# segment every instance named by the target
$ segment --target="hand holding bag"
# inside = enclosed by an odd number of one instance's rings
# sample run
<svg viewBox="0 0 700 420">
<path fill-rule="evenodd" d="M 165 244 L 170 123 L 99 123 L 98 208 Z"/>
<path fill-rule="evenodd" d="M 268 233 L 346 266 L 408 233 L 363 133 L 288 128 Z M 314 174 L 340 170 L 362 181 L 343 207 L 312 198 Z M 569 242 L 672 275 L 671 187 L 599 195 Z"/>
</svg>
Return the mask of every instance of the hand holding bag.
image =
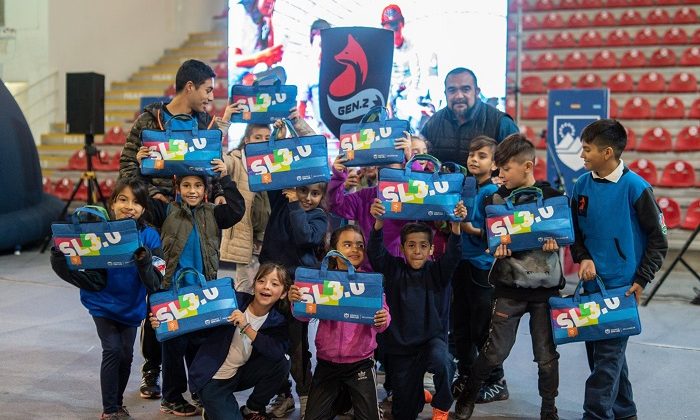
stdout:
<svg viewBox="0 0 700 420">
<path fill-rule="evenodd" d="M 374 106 L 362 118 L 359 123 L 346 123 L 341 125 L 340 132 L 340 146 L 348 160 L 343 164 L 348 167 L 359 166 L 378 166 L 404 162 L 404 151 L 395 149 L 395 140 L 404 137 L 404 133 L 410 130 L 409 121 L 394 119 L 387 119 L 387 109 L 382 106 Z M 377 116 L 379 121 L 368 122 L 372 116 Z"/>
<path fill-rule="evenodd" d="M 543 199 L 542 190 L 535 187 L 524 187 L 514 191 L 504 199 L 504 204 L 493 204 L 486 206 L 486 229 L 489 249 L 493 255 L 498 245 L 505 244 L 513 251 L 519 251 L 542 248 L 545 240 L 549 238 L 555 239 L 560 247 L 572 244 L 574 240 L 574 233 L 571 213 L 568 198 L 564 196 L 557 196 Z M 537 200 L 524 203 L 515 204 L 516 198 L 526 193 L 535 196 Z"/>
<path fill-rule="evenodd" d="M 252 86 L 240 85 L 234 85 L 231 90 L 231 103 L 240 103 L 244 106 L 245 111 L 241 113 L 232 113 L 230 122 L 240 123 L 270 124 L 279 119 L 285 118 L 290 114 L 290 109 L 296 106 L 297 92 L 297 86 L 291 85 L 283 85 L 277 77 L 273 76 L 275 80 L 273 84 L 262 84 L 263 78 L 255 81 Z"/>
<path fill-rule="evenodd" d="M 624 296 L 629 287 L 622 287 L 607 290 L 599 276 L 595 276 L 600 291 L 583 295 L 580 294 L 584 281 L 580 281 L 576 288 L 573 296 L 565 297 L 550 297 L 549 302 L 553 337 L 556 344 L 564 344 L 572 342 L 593 341 L 636 335 L 641 333 L 641 326 L 636 299 L 634 295 Z"/>
<path fill-rule="evenodd" d="M 156 338 L 160 342 L 194 331 L 211 328 L 227 322 L 227 317 L 238 307 L 233 286 L 233 280 L 229 277 L 208 281 L 202 274 L 191 268 L 181 268 L 170 290 L 163 291 L 152 294 L 149 299 L 151 311 L 161 324 L 155 330 Z M 199 284 L 180 288 L 180 283 L 188 272 L 195 274 L 199 280 Z"/>
<path fill-rule="evenodd" d="M 404 169 L 382 168 L 379 174 L 379 181 L 377 191 L 377 197 L 383 202 L 386 212 L 383 217 L 387 219 L 412 220 L 442 220 L 459 221 L 458 217 L 454 215 L 454 208 L 460 200 L 465 201 L 476 194 L 475 181 L 474 177 L 465 177 L 463 173 L 448 173 L 438 171 L 442 166 L 439 160 L 430 155 L 415 155 L 406 164 Z M 427 160 L 433 163 L 433 172 L 421 172 L 412 170 L 411 165 L 415 160 Z"/>
<path fill-rule="evenodd" d="M 141 136 L 142 144 L 151 149 L 151 157 L 141 161 L 141 174 L 148 176 L 161 177 L 165 178 L 175 176 L 195 175 L 214 176 L 218 175 L 212 168 L 212 159 L 222 159 L 222 132 L 217 129 L 211 129 L 199 130 L 196 118 L 186 114 L 177 114 L 166 121 L 163 130 L 157 130 L 143 129 Z M 183 120 L 191 122 L 191 128 L 187 130 L 172 129 L 175 120 Z"/>
<path fill-rule="evenodd" d="M 140 241 L 136 221 L 132 219 L 125 219 L 110 221 L 107 212 L 104 208 L 96 206 L 84 206 L 77 209 L 73 212 L 70 223 L 53 223 L 51 226 L 54 246 L 65 255 L 70 270 L 87 269 L 103 269 L 130 266 L 134 264 L 134 251 L 140 247 Z M 100 221 L 94 222 L 81 222 L 81 217 L 87 214 L 95 217 Z"/>
<path fill-rule="evenodd" d="M 357 272 L 349 260 L 337 251 L 329 251 L 323 259 L 320 269 L 298 267 L 295 272 L 295 284 L 299 287 L 302 294 L 302 300 L 293 303 L 293 315 L 300 317 L 305 317 L 365 324 L 373 324 L 375 313 L 382 308 L 383 292 L 383 275 L 378 273 L 367 273 Z M 328 271 L 328 262 L 331 257 L 341 258 L 348 267 L 348 271 Z"/>
<path fill-rule="evenodd" d="M 289 120 L 283 120 L 291 137 L 284 139 L 277 140 L 277 128 L 272 132 L 269 141 L 260 143 L 250 143 L 245 145 L 245 160 L 248 176 L 250 190 L 254 192 L 276 190 L 330 181 L 330 172 L 326 139 L 323 135 L 299 136 Z"/>
</svg>

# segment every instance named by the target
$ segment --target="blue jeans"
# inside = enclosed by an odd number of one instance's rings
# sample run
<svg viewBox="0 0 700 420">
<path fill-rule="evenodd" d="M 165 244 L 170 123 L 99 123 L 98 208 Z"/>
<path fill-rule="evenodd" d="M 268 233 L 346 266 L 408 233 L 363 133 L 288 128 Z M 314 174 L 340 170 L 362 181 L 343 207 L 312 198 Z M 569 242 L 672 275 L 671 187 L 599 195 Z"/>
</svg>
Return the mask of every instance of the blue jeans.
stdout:
<svg viewBox="0 0 700 420">
<path fill-rule="evenodd" d="M 633 400 L 632 388 L 629 380 L 625 354 L 628 337 L 614 339 L 586 342 L 586 347 L 591 374 L 586 382 L 583 419 L 610 420 L 629 417 L 637 414 L 636 406 Z"/>
<path fill-rule="evenodd" d="M 200 389 L 199 394 L 209 420 L 241 420 L 242 416 L 234 392 L 242 391 L 247 389 L 254 388 L 248 399 L 246 405 L 251 411 L 265 412 L 265 407 L 276 393 L 282 380 L 286 379 L 289 373 L 290 363 L 285 357 L 275 362 L 261 356 L 255 356 L 238 369 L 237 373 L 230 379 L 212 379 Z"/>
<path fill-rule="evenodd" d="M 102 348 L 102 358 L 100 376 L 103 409 L 103 413 L 116 413 L 123 404 L 123 394 L 129 379 L 133 357 L 133 350 L 137 329 L 136 327 L 129 326 L 107 318 L 93 317 Z"/>
</svg>

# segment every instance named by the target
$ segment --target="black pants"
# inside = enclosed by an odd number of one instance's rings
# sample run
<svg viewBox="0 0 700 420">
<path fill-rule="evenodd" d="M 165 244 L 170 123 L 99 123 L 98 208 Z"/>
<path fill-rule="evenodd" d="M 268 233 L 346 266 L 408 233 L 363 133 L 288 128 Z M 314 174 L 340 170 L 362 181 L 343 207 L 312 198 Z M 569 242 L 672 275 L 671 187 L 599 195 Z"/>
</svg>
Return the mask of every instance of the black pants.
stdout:
<svg viewBox="0 0 700 420">
<path fill-rule="evenodd" d="M 102 358 L 100 376 L 103 409 L 103 413 L 116 413 L 123 404 L 123 394 L 129 379 L 133 357 L 133 348 L 138 327 L 129 326 L 107 318 L 93 317 L 97 332 L 101 342 L 102 350 Z"/>
<path fill-rule="evenodd" d="M 289 342 L 290 344 L 289 350 L 289 354 L 291 361 L 291 366 L 290 373 L 296 384 L 297 396 L 308 396 L 310 391 L 312 378 L 311 363 L 311 354 L 309 350 L 308 329 L 308 323 L 300 321 L 292 317 L 288 319 Z M 291 384 L 286 378 L 282 382 L 278 390 L 278 394 L 291 395 Z"/>
<path fill-rule="evenodd" d="M 164 341 L 162 344 L 162 400 L 171 403 L 184 401 L 182 394 L 186 392 L 188 384 L 185 363 L 189 366 L 193 358 L 203 339 L 198 330 L 190 333 Z"/>
<path fill-rule="evenodd" d="M 636 406 L 633 400 L 632 386 L 628 377 L 628 370 L 625 354 L 629 336 L 585 343 L 591 373 L 586 382 L 583 419 L 588 420 L 604 420 L 630 417 L 637 414 Z"/>
<path fill-rule="evenodd" d="M 530 302 L 497 297 L 494 304 L 494 309 L 488 339 L 472 368 L 463 394 L 464 398 L 472 402 L 476 400 L 478 392 L 495 367 L 502 364 L 508 356 L 515 342 L 518 327 L 521 317 L 526 313 L 530 313 L 530 332 L 534 357 L 534 361 L 538 364 L 538 386 L 539 394 L 544 401 L 553 402 L 558 393 L 558 385 L 559 381 L 558 364 L 559 355 L 554 344 L 551 328 L 548 302 Z"/>
<path fill-rule="evenodd" d="M 480 270 L 466 260 L 462 260 L 454 274 L 452 284 L 453 289 L 452 322 L 453 337 L 456 351 L 455 355 L 458 360 L 458 372 L 462 375 L 468 375 L 477 357 L 487 340 L 492 311 L 493 295 L 493 289 L 488 280 L 488 270 Z M 502 364 L 498 364 L 492 371 L 487 381 L 491 383 L 501 380 L 504 375 Z"/>
<path fill-rule="evenodd" d="M 337 405 L 337 401 L 343 391 L 350 394 L 355 419 L 374 420 L 380 420 L 380 416 L 376 388 L 376 379 L 373 359 L 367 359 L 353 363 L 342 364 L 334 363 L 318 359 L 311 386 L 305 416 L 305 420 L 326 420 L 333 419 L 337 413 L 334 409 Z"/>
<path fill-rule="evenodd" d="M 155 332 L 151 326 L 149 321 L 146 319 L 142 322 L 141 329 L 140 342 L 142 355 L 144 359 L 144 362 L 142 366 L 142 374 L 151 371 L 156 371 L 160 373 L 162 361 L 162 344 L 156 340 Z"/>
<path fill-rule="evenodd" d="M 250 410 L 264 412 L 266 406 L 275 394 L 279 382 L 287 377 L 289 373 L 289 362 L 284 358 L 274 362 L 262 356 L 258 356 L 251 359 L 238 369 L 235 375 L 228 379 L 212 379 L 198 391 L 208 419 L 213 420 L 242 419 L 234 392 L 242 391 L 253 387 L 253 390 L 249 396 L 246 405 Z"/>
<path fill-rule="evenodd" d="M 436 392 L 431 403 L 433 407 L 443 411 L 448 411 L 453 403 L 453 399 L 450 388 L 454 372 L 454 365 L 445 340 L 440 338 L 434 338 L 417 349 L 415 353 L 406 355 L 388 354 L 387 358 L 391 366 L 390 370 L 392 377 L 393 391 L 392 414 L 396 420 L 415 420 L 424 407 L 425 401 L 424 397 L 423 378 L 425 373 L 429 372 L 434 374 L 433 378 Z"/>
</svg>

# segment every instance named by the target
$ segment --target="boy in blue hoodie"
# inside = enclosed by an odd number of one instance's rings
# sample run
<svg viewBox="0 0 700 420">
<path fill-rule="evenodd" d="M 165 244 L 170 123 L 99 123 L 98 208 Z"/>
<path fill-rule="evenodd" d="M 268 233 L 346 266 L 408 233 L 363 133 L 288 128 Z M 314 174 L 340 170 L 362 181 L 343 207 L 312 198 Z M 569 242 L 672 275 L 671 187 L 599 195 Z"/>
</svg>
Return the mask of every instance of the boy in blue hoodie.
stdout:
<svg viewBox="0 0 700 420">
<path fill-rule="evenodd" d="M 621 156 L 627 141 L 626 130 L 617 120 L 603 119 L 592 123 L 584 129 L 581 136 L 583 165 L 591 172 L 579 178 L 574 187 L 571 200 L 576 240 L 571 249 L 574 260 L 580 263 L 579 277 L 587 282 L 583 287 L 588 291 L 596 291 L 596 283 L 590 281 L 599 276 L 607 288 L 628 287 L 627 296 L 634 294 L 638 302 L 645 286 L 650 282 L 663 263 L 668 247 L 663 215 L 655 200 L 651 186 L 642 178 L 624 166 Z M 586 347 L 591 374 L 586 382 L 583 419 L 636 419 L 636 407 L 634 403 L 625 355 L 628 337 L 586 342 Z"/>
</svg>

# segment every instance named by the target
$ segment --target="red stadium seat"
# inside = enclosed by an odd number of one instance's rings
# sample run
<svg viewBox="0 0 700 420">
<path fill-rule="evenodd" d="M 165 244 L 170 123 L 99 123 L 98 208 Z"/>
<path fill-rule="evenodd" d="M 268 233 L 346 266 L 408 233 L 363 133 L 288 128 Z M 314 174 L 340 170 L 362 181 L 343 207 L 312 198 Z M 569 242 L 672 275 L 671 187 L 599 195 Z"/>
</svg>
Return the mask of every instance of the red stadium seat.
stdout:
<svg viewBox="0 0 700 420">
<path fill-rule="evenodd" d="M 547 168 L 546 159 L 536 156 L 535 158 L 533 175 L 534 175 L 535 180 L 542 181 L 547 181 Z"/>
<path fill-rule="evenodd" d="M 608 80 L 607 85 L 611 92 L 617 93 L 626 92 L 632 92 L 634 89 L 634 81 L 632 77 L 627 73 L 623 72 L 619 72 L 610 76 Z"/>
<path fill-rule="evenodd" d="M 601 0 L 581 0 L 581 8 L 602 8 L 603 6 L 603 1 Z"/>
<path fill-rule="evenodd" d="M 543 97 L 532 101 L 526 110 L 524 114 L 525 119 L 547 119 L 547 99 Z"/>
<path fill-rule="evenodd" d="M 168 87 L 164 92 L 164 94 L 165 96 L 174 97 L 176 93 L 176 88 L 174 84 L 173 84 L 169 86 Z"/>
<path fill-rule="evenodd" d="M 675 53 L 671 50 L 665 47 L 658 49 L 652 54 L 648 65 L 655 67 L 662 67 L 675 66 L 677 61 Z"/>
<path fill-rule="evenodd" d="M 634 39 L 633 45 L 641 46 L 650 45 L 657 45 L 659 42 L 659 37 L 656 31 L 652 28 L 647 27 L 637 32 Z"/>
<path fill-rule="evenodd" d="M 552 1 L 553 0 L 536 0 L 534 5 L 531 10 L 542 11 L 552 10 L 556 7 L 555 6 Z"/>
<path fill-rule="evenodd" d="M 114 159 L 108 155 L 106 151 L 103 150 L 99 152 L 99 154 L 93 157 L 93 168 L 97 171 L 119 171 L 119 160 L 114 161 Z"/>
<path fill-rule="evenodd" d="M 517 104 L 515 99 L 512 97 L 508 97 L 506 100 L 506 113 L 511 116 L 515 118 L 516 114 L 516 108 Z M 519 108 L 522 109 L 522 107 Z M 517 113 L 520 114 L 522 113 Z"/>
<path fill-rule="evenodd" d="M 631 44 L 632 42 L 628 32 L 623 29 L 617 29 L 609 33 L 606 43 L 607 46 L 626 46 Z"/>
<path fill-rule="evenodd" d="M 63 178 L 59 179 L 56 183 L 53 191 L 53 195 L 63 200 L 68 200 L 70 197 L 75 186 L 73 181 L 68 178 Z"/>
<path fill-rule="evenodd" d="M 691 38 L 691 39 L 690 43 L 695 45 L 700 44 L 700 28 L 696 29 Z"/>
<path fill-rule="evenodd" d="M 517 42 L 518 39 L 516 35 L 512 34 L 508 37 L 507 49 L 510 50 L 516 50 L 518 45 Z"/>
<path fill-rule="evenodd" d="M 652 72 L 646 73 L 641 76 L 637 84 L 637 92 L 664 92 L 666 87 L 666 83 L 663 75 L 657 72 L 653 71 Z"/>
<path fill-rule="evenodd" d="M 681 224 L 681 211 L 680 206 L 677 201 L 671 198 L 667 197 L 658 197 L 656 201 L 660 208 L 663 214 L 665 224 L 669 229 L 678 228 Z"/>
<path fill-rule="evenodd" d="M 111 157 L 110 162 L 110 166 L 113 168 L 117 168 L 113 170 L 118 170 L 120 165 L 120 161 L 122 152 L 123 151 L 119 150 L 115 152 L 115 154 Z"/>
<path fill-rule="evenodd" d="M 685 127 L 681 130 L 677 136 L 674 148 L 675 152 L 692 151 L 700 151 L 700 127 L 696 125 L 697 126 L 689 126 Z"/>
<path fill-rule="evenodd" d="M 555 12 L 551 12 L 546 14 L 542 21 L 542 28 L 547 29 L 562 28 L 566 26 L 566 24 L 563 18 L 559 13 Z"/>
<path fill-rule="evenodd" d="M 604 9 L 603 11 L 598 12 L 595 16 L 593 20 L 594 26 L 598 27 L 603 26 L 616 26 L 617 21 L 614 15 Z"/>
<path fill-rule="evenodd" d="M 507 21 L 507 30 L 508 32 L 512 32 L 516 30 L 517 21 L 514 15 L 513 16 L 509 16 L 509 17 Z"/>
<path fill-rule="evenodd" d="M 644 25 L 644 20 L 640 13 L 636 10 L 628 9 L 621 16 L 618 24 L 624 26 L 633 25 Z M 612 7 L 610 5 L 610 1 L 608 1 L 608 7 Z"/>
<path fill-rule="evenodd" d="M 99 187 L 103 197 L 107 199 L 111 196 L 114 190 L 115 184 L 115 180 L 112 178 L 107 178 L 105 179 L 99 183 Z"/>
<path fill-rule="evenodd" d="M 561 0 L 559 4 L 559 8 L 562 9 L 577 9 L 581 6 L 578 0 Z"/>
<path fill-rule="evenodd" d="M 608 49 L 604 49 L 597 52 L 591 61 L 591 68 L 613 68 L 617 67 L 617 58 L 614 52 Z"/>
<path fill-rule="evenodd" d="M 691 105 L 690 110 L 688 116 L 688 118 L 693 119 L 700 119 L 700 99 L 696 99 Z"/>
<path fill-rule="evenodd" d="M 529 1 L 527 0 L 514 0 L 507 2 L 509 3 L 508 10 L 512 12 L 517 12 L 519 6 L 522 11 L 526 11 L 530 9 Z"/>
<path fill-rule="evenodd" d="M 214 67 L 214 71 L 216 75 L 216 78 L 225 79 L 229 78 L 228 77 L 228 68 L 227 63 L 219 63 Z"/>
<path fill-rule="evenodd" d="M 673 24 L 689 24 L 696 23 L 698 20 L 697 12 L 692 8 L 687 7 L 683 7 L 678 9 L 674 15 L 673 20 Z"/>
<path fill-rule="evenodd" d="M 663 171 L 659 184 L 659 186 L 676 188 L 687 187 L 695 187 L 695 170 L 689 162 L 681 160 L 676 160 L 667 164 Z"/>
<path fill-rule="evenodd" d="M 637 49 L 631 49 L 625 53 L 620 61 L 620 67 L 625 68 L 638 67 L 642 67 L 646 65 L 646 57 L 642 52 Z"/>
<path fill-rule="evenodd" d="M 684 29 L 678 27 L 669 28 L 665 33 L 663 37 L 663 44 L 675 45 L 684 44 L 688 43 L 688 36 Z"/>
<path fill-rule="evenodd" d="M 575 12 L 569 17 L 568 22 L 568 26 L 571 28 L 575 28 L 590 27 L 590 21 L 586 13 L 579 12 Z"/>
<path fill-rule="evenodd" d="M 609 116 L 614 119 L 618 117 L 619 115 L 619 108 L 618 104 L 616 100 L 610 97 L 609 102 Z"/>
<path fill-rule="evenodd" d="M 686 72 L 681 72 L 675 74 L 670 81 L 668 85 L 667 91 L 672 92 L 695 92 L 698 90 L 698 86 L 696 77 L 694 74 Z"/>
<path fill-rule="evenodd" d="M 683 119 L 685 116 L 685 108 L 683 103 L 681 99 L 677 97 L 665 97 L 660 100 L 657 104 L 654 117 L 657 119 Z"/>
<path fill-rule="evenodd" d="M 52 194 L 54 189 L 54 187 L 50 178 L 46 176 L 42 176 L 42 182 L 43 192 L 45 193 Z"/>
<path fill-rule="evenodd" d="M 628 167 L 631 171 L 635 172 L 653 186 L 657 184 L 658 180 L 658 176 L 656 167 L 652 161 L 645 159 L 639 159 L 630 163 Z"/>
<path fill-rule="evenodd" d="M 541 33 L 537 32 L 538 33 L 531 34 L 527 39 L 524 44 L 524 48 L 529 49 L 543 49 L 549 47 L 549 40 L 546 36 Z"/>
<path fill-rule="evenodd" d="M 531 56 L 525 52 L 521 56 L 521 70 L 531 70 L 535 69 L 535 64 Z M 513 55 L 509 60 L 508 65 L 508 69 L 511 71 L 515 71 L 517 62 L 517 56 Z"/>
<path fill-rule="evenodd" d="M 530 139 L 533 143 L 536 149 L 543 150 L 547 149 L 546 148 L 546 136 L 538 135 L 531 139 Z"/>
<path fill-rule="evenodd" d="M 659 127 L 652 128 L 645 132 L 641 140 L 637 145 L 636 150 L 646 152 L 664 152 L 672 150 L 672 136 L 665 128 Z"/>
<path fill-rule="evenodd" d="M 576 47 L 577 43 L 576 40 L 570 32 L 566 31 L 561 31 L 556 34 L 552 41 L 551 46 L 553 48 L 571 48 Z"/>
<path fill-rule="evenodd" d="M 565 74 L 559 74 L 551 77 L 547 84 L 547 89 L 568 89 L 572 88 L 572 82 L 569 76 Z"/>
<path fill-rule="evenodd" d="M 223 48 L 225 49 L 221 50 L 217 57 L 214 61 L 217 62 L 227 62 L 228 60 L 228 48 Z"/>
<path fill-rule="evenodd" d="M 642 97 L 637 96 L 632 98 L 628 99 L 623 108 L 620 117 L 623 119 L 647 119 L 652 117 L 651 105 L 648 100 Z"/>
<path fill-rule="evenodd" d="M 87 188 L 87 184 L 83 182 L 84 183 L 81 183 L 74 197 L 75 200 L 80 201 L 86 202 L 87 200 L 88 193 Z"/>
<path fill-rule="evenodd" d="M 680 61 L 680 66 L 700 66 L 700 48 L 696 46 L 690 47 L 685 50 L 682 55 Z"/>
<path fill-rule="evenodd" d="M 577 88 L 601 88 L 603 85 L 602 81 L 600 77 L 597 73 L 586 73 L 581 75 L 581 76 L 576 84 Z"/>
<path fill-rule="evenodd" d="M 534 143 L 536 135 L 534 130 L 532 127 L 525 125 L 520 125 L 520 133 L 524 135 L 526 138 Z"/>
<path fill-rule="evenodd" d="M 626 7 L 629 5 L 628 0 L 607 0 L 606 5 L 611 8 L 616 7 Z"/>
<path fill-rule="evenodd" d="M 535 68 L 539 70 L 556 69 L 560 67 L 559 57 L 555 54 L 547 52 L 540 55 L 537 60 L 535 64 Z"/>
<path fill-rule="evenodd" d="M 228 87 L 227 80 L 221 79 L 217 79 L 215 83 L 214 89 L 213 92 L 214 98 L 222 98 L 227 99 L 229 95 L 228 94 Z"/>
<path fill-rule="evenodd" d="M 538 76 L 534 75 L 529 75 L 531 76 L 526 76 L 522 78 L 521 85 L 521 92 L 526 94 L 535 93 L 546 93 L 546 88 L 543 83 L 542 79 Z"/>
<path fill-rule="evenodd" d="M 83 171 L 87 170 L 87 159 L 85 151 L 81 149 L 73 153 L 73 155 L 69 158 L 67 169 L 70 170 L 76 170 Z"/>
<path fill-rule="evenodd" d="M 527 14 L 523 16 L 522 21 L 522 29 L 527 30 L 540 29 L 541 27 L 539 22 L 535 16 L 531 14 Z"/>
<path fill-rule="evenodd" d="M 646 19 L 646 23 L 652 25 L 656 25 L 669 24 L 671 20 L 671 17 L 665 9 L 659 8 L 657 7 L 649 12 Z"/>
<path fill-rule="evenodd" d="M 626 133 L 627 139 L 627 143 L 625 149 L 626 151 L 635 150 L 636 148 L 637 143 L 636 140 L 636 136 L 635 132 L 631 129 L 625 126 Z"/>
<path fill-rule="evenodd" d="M 126 142 L 126 135 L 121 126 L 114 126 L 106 133 L 103 139 L 103 143 L 105 144 L 124 145 Z"/>
<path fill-rule="evenodd" d="M 567 55 L 562 64 L 562 68 L 567 69 L 575 69 L 588 68 L 589 65 L 587 56 L 579 51 L 573 51 Z"/>
<path fill-rule="evenodd" d="M 654 5 L 654 0 L 629 0 L 629 6 L 635 7 L 646 6 L 650 6 Z"/>
<path fill-rule="evenodd" d="M 662 5 L 673 5 L 680 4 L 685 0 L 657 0 L 657 4 Z"/>
<path fill-rule="evenodd" d="M 700 199 L 697 199 L 690 203 L 686 211 L 686 215 L 681 225 L 681 229 L 691 230 L 695 230 L 700 223 Z"/>
<path fill-rule="evenodd" d="M 583 33 L 579 40 L 579 47 L 599 47 L 603 45 L 603 40 L 601 35 L 598 31 L 590 30 Z"/>
</svg>

